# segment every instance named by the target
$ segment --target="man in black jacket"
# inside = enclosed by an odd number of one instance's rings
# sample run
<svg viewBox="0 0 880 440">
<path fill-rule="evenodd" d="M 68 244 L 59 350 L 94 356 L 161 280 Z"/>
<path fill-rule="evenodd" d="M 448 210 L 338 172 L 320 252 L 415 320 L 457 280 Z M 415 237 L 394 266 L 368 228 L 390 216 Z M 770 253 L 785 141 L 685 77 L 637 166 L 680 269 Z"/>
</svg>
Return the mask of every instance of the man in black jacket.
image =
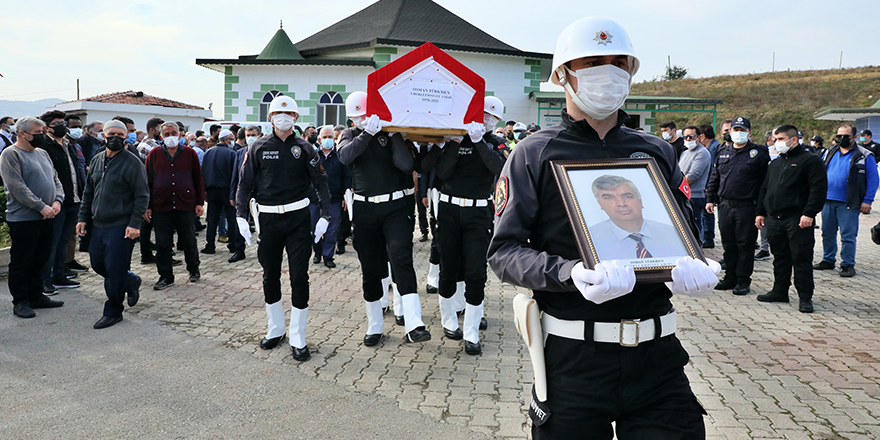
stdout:
<svg viewBox="0 0 880 440">
<path fill-rule="evenodd" d="M 351 185 L 351 175 L 348 167 L 340 162 L 336 149 L 335 136 L 333 126 L 328 125 L 321 128 L 318 141 L 321 147 L 318 153 L 318 157 L 327 175 L 327 182 L 330 193 L 330 221 L 322 240 L 315 243 L 315 262 L 320 262 L 323 256 L 324 265 L 329 268 L 335 268 L 334 255 L 336 248 L 338 231 L 342 214 L 344 193 Z M 312 230 L 320 217 L 320 204 L 312 200 L 309 206 L 313 223 Z M 312 195 L 313 189 L 310 193 L 310 200 Z"/>
<path fill-rule="evenodd" d="M 827 189 L 827 179 L 822 160 L 797 142 L 797 129 L 791 125 L 784 125 L 775 129 L 775 148 L 781 155 L 771 162 L 759 194 L 756 212 L 755 226 L 759 229 L 766 225 L 768 239 L 774 259 L 774 286 L 770 292 L 757 296 L 759 302 L 789 302 L 788 290 L 791 284 L 791 274 L 794 269 L 794 282 L 799 298 L 799 312 L 813 313 L 812 297 L 814 289 L 813 273 L 811 263 L 815 241 L 813 226 L 816 215 L 822 210 Z"/>
<path fill-rule="evenodd" d="M 203 161 L 203 170 L 208 204 L 206 242 L 205 248 L 201 250 L 202 254 L 215 254 L 215 238 L 221 217 L 225 216 L 228 227 L 228 237 L 233 254 L 228 260 L 229 264 L 245 259 L 245 244 L 244 239 L 239 233 L 235 218 L 235 210 L 233 205 L 229 203 L 230 189 L 236 154 L 232 149 L 234 135 L 228 130 L 222 130 L 219 136 L 219 142 L 205 154 Z"/>
</svg>

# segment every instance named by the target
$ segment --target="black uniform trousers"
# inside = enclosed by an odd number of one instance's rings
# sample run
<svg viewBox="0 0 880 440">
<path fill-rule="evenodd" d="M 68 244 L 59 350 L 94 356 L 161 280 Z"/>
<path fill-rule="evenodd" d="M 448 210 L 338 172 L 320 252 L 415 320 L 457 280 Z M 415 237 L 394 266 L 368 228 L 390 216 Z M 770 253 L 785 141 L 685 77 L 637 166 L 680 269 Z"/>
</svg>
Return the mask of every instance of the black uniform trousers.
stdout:
<svg viewBox="0 0 880 440">
<path fill-rule="evenodd" d="M 339 230 L 337 234 L 337 247 L 344 247 L 347 243 L 347 239 L 351 236 L 351 232 L 352 226 L 347 211 L 343 211 L 343 213 L 340 217 L 340 221 Z"/>
<path fill-rule="evenodd" d="M 392 277 L 401 295 L 417 293 L 417 284 L 412 257 L 414 221 L 414 197 L 410 195 L 397 200 L 382 203 L 354 202 L 353 235 L 353 243 L 362 267 L 364 298 L 367 302 L 377 301 L 383 296 L 381 281 L 387 274 L 387 262 L 391 263 Z"/>
<path fill-rule="evenodd" d="M 142 220 L 141 222 L 139 240 L 142 259 L 150 259 L 154 256 L 152 250 L 150 246 L 150 242 L 152 237 L 153 227 L 153 223 Z"/>
<path fill-rule="evenodd" d="M 46 298 L 43 294 L 42 271 L 51 254 L 54 228 L 53 220 L 20 221 L 8 221 L 11 241 L 10 258 L 8 277 L 8 287 L 13 299 L 13 304 L 33 301 L 38 302 Z"/>
<path fill-rule="evenodd" d="M 439 294 L 445 298 L 450 298 L 455 294 L 457 282 L 460 278 L 460 273 L 463 267 L 465 286 L 465 299 L 467 303 L 476 306 L 483 302 L 485 285 L 487 278 L 487 261 L 486 257 L 490 240 L 492 235 L 493 215 L 492 207 L 462 207 L 442 202 L 439 206 L 438 218 L 440 261 Z"/>
<path fill-rule="evenodd" d="M 237 222 L 235 218 L 235 209 L 229 202 L 228 193 L 228 189 L 217 191 L 210 188 L 207 192 L 207 203 L 208 201 L 207 214 L 206 248 L 215 249 L 215 239 L 220 221 L 222 215 L 227 219 L 227 236 L 229 240 L 228 249 L 233 252 L 245 252 L 245 243 L 243 238 L 239 232 Z"/>
<path fill-rule="evenodd" d="M 287 252 L 292 301 L 292 305 L 300 310 L 308 307 L 309 291 L 308 260 L 311 252 L 312 240 L 310 229 L 310 211 L 306 208 L 281 214 L 267 213 L 259 213 L 260 233 L 260 241 L 258 249 L 258 259 L 263 269 L 263 286 L 265 301 L 268 305 L 281 301 L 281 275 L 283 252 Z"/>
<path fill-rule="evenodd" d="M 750 284 L 754 263 L 754 244 L 760 231 L 755 227 L 756 207 L 754 203 L 734 207 L 723 201 L 719 206 L 719 226 L 723 249 L 723 257 L 726 264 L 726 278 L 734 278 L 738 283 Z"/>
<path fill-rule="evenodd" d="M 187 211 L 172 210 L 167 212 L 152 212 L 152 223 L 156 233 L 156 263 L 159 276 L 174 281 L 172 257 L 173 237 L 176 230 L 178 238 L 178 248 L 182 247 L 185 257 L 187 271 L 191 273 L 198 271 L 200 262 L 195 235 L 194 211 Z M 141 244 L 143 250 L 143 242 Z"/>
<path fill-rule="evenodd" d="M 811 300 L 814 290 L 814 284 L 812 262 L 815 240 L 813 227 L 803 228 L 799 227 L 800 213 L 777 217 L 767 215 L 765 222 L 770 248 L 774 258 L 774 280 L 773 291 L 787 296 L 791 281 L 792 268 L 794 272 L 794 284 L 800 300 Z"/>
<path fill-rule="evenodd" d="M 416 202 L 416 206 L 418 215 L 418 223 L 421 234 L 426 235 L 429 229 L 429 224 L 427 214 L 427 208 L 420 200 Z"/>
<path fill-rule="evenodd" d="M 545 347 L 548 387 L 546 404 L 551 414 L 541 426 L 532 425 L 533 440 L 560 439 L 612 439 L 614 434 L 611 423 L 616 422 L 617 438 L 621 440 L 636 439 L 664 440 L 669 439 L 705 439 L 704 410 L 692 392 L 683 368 L 690 358 L 675 335 L 639 344 L 637 347 L 624 347 L 619 344 L 588 342 L 549 335 Z"/>
</svg>

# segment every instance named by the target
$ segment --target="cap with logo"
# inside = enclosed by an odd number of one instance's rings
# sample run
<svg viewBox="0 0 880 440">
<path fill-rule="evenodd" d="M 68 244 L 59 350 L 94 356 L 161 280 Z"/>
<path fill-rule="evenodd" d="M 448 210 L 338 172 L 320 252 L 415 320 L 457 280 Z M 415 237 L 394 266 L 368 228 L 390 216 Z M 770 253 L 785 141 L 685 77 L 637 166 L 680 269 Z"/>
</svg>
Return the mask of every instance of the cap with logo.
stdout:
<svg viewBox="0 0 880 440">
<path fill-rule="evenodd" d="M 743 128 L 750 131 L 751 127 L 749 119 L 740 116 L 733 119 L 733 121 L 731 125 L 731 129 L 736 128 Z"/>
</svg>

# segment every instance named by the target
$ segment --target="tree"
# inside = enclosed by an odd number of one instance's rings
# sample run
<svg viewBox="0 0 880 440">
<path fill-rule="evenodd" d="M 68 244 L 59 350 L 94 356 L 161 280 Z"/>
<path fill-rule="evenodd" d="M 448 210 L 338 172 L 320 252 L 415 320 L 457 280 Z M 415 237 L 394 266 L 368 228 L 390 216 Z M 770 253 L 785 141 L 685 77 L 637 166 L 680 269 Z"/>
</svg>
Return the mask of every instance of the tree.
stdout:
<svg viewBox="0 0 880 440">
<path fill-rule="evenodd" d="M 688 70 L 681 66 L 676 65 L 672 65 L 671 67 L 667 66 L 666 71 L 663 77 L 664 80 L 673 80 L 682 79 L 687 76 Z"/>
</svg>

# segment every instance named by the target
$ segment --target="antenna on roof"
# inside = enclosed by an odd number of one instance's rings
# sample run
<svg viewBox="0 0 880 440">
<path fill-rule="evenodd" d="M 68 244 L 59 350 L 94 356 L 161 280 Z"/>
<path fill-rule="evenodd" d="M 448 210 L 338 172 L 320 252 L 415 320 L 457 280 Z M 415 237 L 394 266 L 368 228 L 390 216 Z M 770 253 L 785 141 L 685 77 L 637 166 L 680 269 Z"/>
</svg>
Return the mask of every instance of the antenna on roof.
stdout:
<svg viewBox="0 0 880 440">
<path fill-rule="evenodd" d="M 280 29 L 283 29 L 283 20 L 280 20 Z"/>
</svg>

